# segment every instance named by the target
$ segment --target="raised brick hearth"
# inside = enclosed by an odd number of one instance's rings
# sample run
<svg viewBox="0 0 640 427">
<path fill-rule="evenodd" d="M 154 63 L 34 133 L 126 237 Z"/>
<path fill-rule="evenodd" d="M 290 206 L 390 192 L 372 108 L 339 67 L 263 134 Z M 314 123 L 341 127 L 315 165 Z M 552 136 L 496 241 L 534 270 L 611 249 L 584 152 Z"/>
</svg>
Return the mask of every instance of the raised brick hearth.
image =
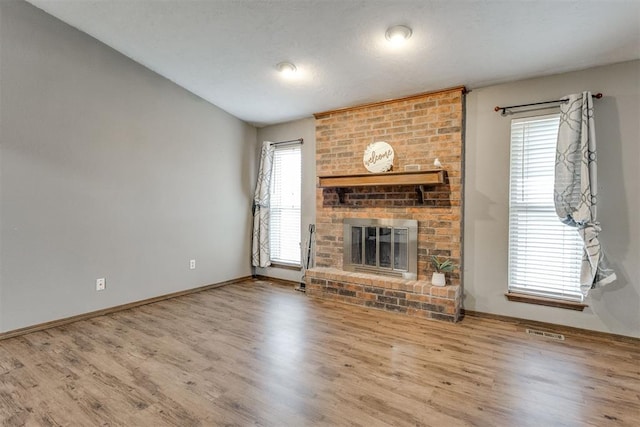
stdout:
<svg viewBox="0 0 640 427">
<path fill-rule="evenodd" d="M 456 321 L 460 312 L 462 291 L 459 270 L 447 274 L 447 286 L 443 288 L 432 287 L 430 282 L 433 271 L 429 261 L 432 254 L 449 258 L 457 265 L 461 265 L 462 226 L 463 114 L 464 88 L 457 88 L 390 101 L 316 114 L 316 174 L 321 177 L 368 173 L 362 161 L 365 148 L 373 142 L 384 141 L 391 145 L 395 153 L 392 172 L 402 172 L 407 165 L 419 165 L 421 170 L 433 170 L 435 157 L 440 160 L 445 175 L 444 183 L 425 186 L 421 203 L 416 192 L 416 185 L 382 185 L 342 188 L 342 201 L 334 188 L 318 188 L 316 195 L 316 268 L 307 273 L 307 291 L 310 296 L 330 299 L 429 318 Z M 343 271 L 343 224 L 345 218 L 410 219 L 418 221 L 417 281 L 410 282 L 405 280 L 368 274 Z"/>
<path fill-rule="evenodd" d="M 408 280 L 381 276 L 363 273 L 347 272 L 331 268 L 323 268 L 319 267 L 308 270 L 305 275 L 306 281 L 306 291 L 309 296 L 316 297 L 411 315 L 417 317 L 455 322 L 460 318 L 461 304 L 461 291 L 460 286 L 451 286 L 439 287 L 422 280 Z"/>
</svg>

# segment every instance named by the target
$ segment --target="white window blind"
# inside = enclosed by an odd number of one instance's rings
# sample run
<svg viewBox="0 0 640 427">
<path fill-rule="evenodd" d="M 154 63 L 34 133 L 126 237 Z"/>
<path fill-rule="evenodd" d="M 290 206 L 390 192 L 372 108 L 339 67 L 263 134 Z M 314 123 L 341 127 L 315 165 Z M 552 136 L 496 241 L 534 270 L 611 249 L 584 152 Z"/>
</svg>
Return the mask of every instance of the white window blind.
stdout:
<svg viewBox="0 0 640 427">
<path fill-rule="evenodd" d="M 509 249 L 509 291 L 553 298 L 581 301 L 583 297 L 579 287 L 580 269 L 583 245 L 576 229 L 560 222 L 555 212 L 553 195 L 556 143 L 559 124 L 559 114 L 533 118 L 513 119 L 511 126 Z"/>
<path fill-rule="evenodd" d="M 300 265 L 301 261 L 300 237 L 301 217 L 301 145 L 276 147 L 274 154 L 271 188 L 270 215 L 270 246 L 271 258 L 272 262 Z"/>
</svg>

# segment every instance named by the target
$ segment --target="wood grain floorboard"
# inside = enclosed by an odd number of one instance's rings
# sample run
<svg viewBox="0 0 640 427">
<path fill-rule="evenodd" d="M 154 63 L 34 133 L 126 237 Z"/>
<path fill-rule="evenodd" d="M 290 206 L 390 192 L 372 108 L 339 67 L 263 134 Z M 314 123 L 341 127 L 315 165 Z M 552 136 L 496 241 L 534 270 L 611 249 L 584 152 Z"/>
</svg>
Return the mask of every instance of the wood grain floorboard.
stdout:
<svg viewBox="0 0 640 427">
<path fill-rule="evenodd" d="M 282 284 L 259 280 L 246 281 L 0 341 L 0 421 L 3 426 L 367 426 L 640 426 L 640 349 L 637 342 L 576 334 L 561 342 L 524 334 L 525 324 L 469 316 L 457 324 L 424 320 L 358 307 L 311 299 Z"/>
</svg>

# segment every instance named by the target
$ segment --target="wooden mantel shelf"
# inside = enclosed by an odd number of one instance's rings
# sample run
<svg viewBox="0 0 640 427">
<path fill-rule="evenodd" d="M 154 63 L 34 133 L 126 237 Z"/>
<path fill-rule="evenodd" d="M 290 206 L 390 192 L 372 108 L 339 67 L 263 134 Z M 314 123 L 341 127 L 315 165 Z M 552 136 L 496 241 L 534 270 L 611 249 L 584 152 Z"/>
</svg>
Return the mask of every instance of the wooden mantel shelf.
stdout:
<svg viewBox="0 0 640 427">
<path fill-rule="evenodd" d="M 357 187 L 387 185 L 416 185 L 421 203 L 424 190 L 424 186 L 429 186 L 441 184 L 445 183 L 445 172 L 442 168 L 441 169 L 427 170 L 403 172 L 392 172 L 373 174 L 334 175 L 328 176 L 319 176 L 319 188 L 336 188 L 341 202 L 343 202 L 344 187 Z"/>
<path fill-rule="evenodd" d="M 440 169 L 430 170 L 403 172 L 392 172 L 373 174 L 337 175 L 319 177 L 319 188 L 344 187 L 354 187 L 384 185 L 434 185 L 444 183 L 444 170 Z"/>
</svg>

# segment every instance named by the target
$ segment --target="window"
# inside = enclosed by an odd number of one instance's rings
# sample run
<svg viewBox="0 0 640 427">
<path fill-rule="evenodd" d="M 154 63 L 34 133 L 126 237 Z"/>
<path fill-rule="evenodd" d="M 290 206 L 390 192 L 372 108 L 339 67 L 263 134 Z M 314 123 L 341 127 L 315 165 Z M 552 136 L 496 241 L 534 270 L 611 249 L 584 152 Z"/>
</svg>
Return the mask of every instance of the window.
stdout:
<svg viewBox="0 0 640 427">
<path fill-rule="evenodd" d="M 509 292 L 522 293 L 537 296 L 582 302 L 583 297 L 579 287 L 580 270 L 583 244 L 576 229 L 560 222 L 555 211 L 553 196 L 556 142 L 559 124 L 559 114 L 533 118 L 514 119 L 511 124 L 511 138 L 509 228 Z"/>
<path fill-rule="evenodd" d="M 277 263 L 301 265 L 300 233 L 301 223 L 301 145 L 292 146 L 276 147 L 274 154 L 271 188 L 270 217 L 270 243 L 271 261 Z"/>
</svg>

